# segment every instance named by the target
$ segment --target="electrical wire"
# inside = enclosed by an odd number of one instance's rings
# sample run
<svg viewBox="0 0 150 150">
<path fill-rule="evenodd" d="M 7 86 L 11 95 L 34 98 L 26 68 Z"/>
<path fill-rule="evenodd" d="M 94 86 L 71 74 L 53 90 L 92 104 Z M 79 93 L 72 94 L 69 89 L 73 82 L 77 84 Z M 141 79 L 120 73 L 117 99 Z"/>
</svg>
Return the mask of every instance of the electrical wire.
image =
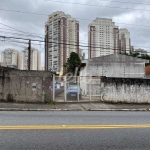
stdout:
<svg viewBox="0 0 150 150">
<path fill-rule="evenodd" d="M 21 34 L 10 32 L 6 32 L 5 33 L 4 31 L 0 33 L 4 33 L 15 34 L 19 35 L 23 35 L 25 34 Z M 99 44 L 95 44 L 100 42 L 95 42 L 94 45 L 97 46 L 105 46 L 107 45 Z M 146 48 L 150 48 L 150 47 L 136 46 L 133 47 L 141 47 Z M 69 41 L 67 42 L 72 43 L 73 42 L 74 43 L 78 43 L 76 42 L 72 40 L 73 41 Z M 84 44 L 88 44 L 88 42 L 85 43 L 81 42 L 80 43 Z M 111 32 L 102 32 L 105 33 L 113 33 Z M 66 40 L 59 40 L 64 42 Z M 25 35 L 28 36 L 30 35 Z M 102 43 L 103 43 L 103 42 L 102 41 Z"/>
<path fill-rule="evenodd" d="M 52 43 L 60 45 L 65 45 L 78 46 L 85 47 L 89 47 L 95 49 L 93 48 L 98 48 L 108 50 L 109 53 L 111 49 L 112 50 L 114 51 L 115 49 L 116 51 L 121 49 L 116 49 L 112 48 L 108 47 L 110 48 L 102 47 L 97 47 L 91 46 L 79 45 L 69 44 L 63 43 L 51 42 L 47 42 L 49 43 L 53 44 Z M 7 39 L 17 39 L 26 40 L 30 40 L 28 39 L 14 37 L 12 37 L 0 36 L 0 38 Z M 46 41 L 34 40 L 36 39 L 31 39 L 31 41 L 41 42 L 45 42 Z M 100 50 L 91 50 L 94 51 L 98 51 L 103 52 Z M 40 45 L 41 44 L 37 44 L 33 43 L 36 45 Z M 128 50 L 127 48 L 126 50 Z M 106 52 L 105 50 L 104 52 Z M 54 47 L 55 47 L 55 46 L 54 45 Z M 88 50 L 88 49 L 87 48 L 87 50 Z M 130 49 L 129 48 L 129 50 L 130 50 Z M 148 53 L 149 53 L 149 52 L 148 51 Z"/>
<path fill-rule="evenodd" d="M 122 3 L 133 4 L 137 4 L 140 5 L 138 4 L 143 5 L 150 5 L 149 3 L 136 3 L 130 2 L 120 1 L 112 0 L 114 1 L 108 0 L 99 0 L 99 2 L 103 2 L 101 1 L 105 2 L 118 3 Z"/>
<path fill-rule="evenodd" d="M 150 11 L 150 10 L 144 9 L 137 9 L 129 8 L 125 7 L 127 8 L 119 7 L 105 6 L 95 5 L 82 3 L 78 3 L 68 2 L 62 1 L 58 1 L 54 0 L 56 1 L 50 0 L 44 0 L 46 1 L 60 3 L 71 4 L 84 6 L 97 7 L 102 7 L 114 9 L 127 9 L 137 11 L 137 10 L 144 11 Z"/>
<path fill-rule="evenodd" d="M 20 11 L 12 10 L 4 9 L 0 8 L 0 10 L 9 11 L 20 13 L 25 13 L 29 14 L 40 15 L 48 16 L 50 15 L 44 14 L 35 13 L 27 12 Z M 123 24 L 131 26 L 144 27 L 148 27 L 149 29 L 150 26 L 141 25 L 131 24 L 121 23 L 117 22 L 115 23 L 122 24 Z M 82 20 L 88 21 L 92 21 L 94 20 L 88 19 L 79 18 L 75 18 L 73 19 Z M 150 11 L 150 10 L 146 10 L 149 11 Z M 125 7 L 124 9 L 126 9 Z M 143 10 L 142 8 L 141 10 Z M 102 5 L 102 7 L 103 7 L 103 6 Z M 137 10 L 138 10 L 138 9 L 137 8 Z"/>
</svg>

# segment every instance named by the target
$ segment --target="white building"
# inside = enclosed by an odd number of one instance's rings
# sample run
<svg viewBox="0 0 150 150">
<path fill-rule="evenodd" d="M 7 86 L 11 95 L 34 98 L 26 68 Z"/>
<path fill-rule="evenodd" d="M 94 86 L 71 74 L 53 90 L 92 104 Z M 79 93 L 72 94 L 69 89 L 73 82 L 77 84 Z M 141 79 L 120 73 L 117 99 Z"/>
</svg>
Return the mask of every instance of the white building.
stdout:
<svg viewBox="0 0 150 150">
<path fill-rule="evenodd" d="M 55 12 L 50 15 L 49 16 L 48 20 L 45 24 L 45 35 L 46 41 L 45 46 L 46 44 L 45 59 L 45 70 L 52 70 L 60 74 L 61 76 L 64 72 L 64 68 L 63 66 L 67 59 L 70 55 L 71 52 L 74 52 L 79 53 L 79 22 L 73 18 L 69 15 L 65 14 L 64 12 L 58 11 L 59 12 Z"/>
<path fill-rule="evenodd" d="M 18 51 L 14 49 L 10 48 L 6 49 L 1 53 L 1 62 L 8 64 L 6 65 L 9 66 L 13 66 L 14 68 L 18 68 Z"/>
<path fill-rule="evenodd" d="M 139 48 L 140 49 L 136 49 L 136 50 L 132 52 L 134 53 L 138 53 L 139 55 L 137 56 L 141 56 L 139 57 L 146 55 L 147 55 L 147 51 L 143 49 Z"/>
<path fill-rule="evenodd" d="M 81 60 L 84 60 L 85 58 L 85 54 L 84 50 L 80 48 L 79 51 L 79 56 Z"/>
<path fill-rule="evenodd" d="M 102 56 L 113 54 L 115 53 L 114 47 L 115 49 L 114 41 L 117 41 L 118 43 L 118 35 L 117 37 L 118 32 L 118 28 L 116 27 L 114 22 L 112 22 L 112 19 L 100 18 L 96 18 L 93 22 L 89 24 L 88 29 L 88 35 L 89 51 L 89 55 L 88 57 L 90 58 Z M 116 35 L 116 40 L 114 37 L 114 32 Z"/>
<path fill-rule="evenodd" d="M 89 24 L 88 29 L 88 44 L 89 48 L 88 52 L 88 58 L 99 57 L 103 56 L 118 53 L 116 54 L 123 53 L 131 53 L 131 49 L 130 32 L 125 28 L 123 28 L 119 29 L 117 25 L 116 27 L 114 22 L 112 22 L 112 19 L 100 18 L 96 18 L 93 22 Z"/>
<path fill-rule="evenodd" d="M 30 57 L 31 62 L 30 66 L 30 70 L 41 70 L 41 52 L 40 52 L 37 50 L 33 48 L 31 48 L 31 59 Z M 18 68 L 21 70 L 28 70 L 28 49 L 26 48 L 19 53 L 19 59 L 18 57 L 19 61 Z"/>
<path fill-rule="evenodd" d="M 125 53 L 130 54 L 131 52 L 131 44 L 130 37 L 130 33 L 126 28 L 123 28 L 119 29 L 119 35 L 120 47 L 121 53 Z"/>
</svg>

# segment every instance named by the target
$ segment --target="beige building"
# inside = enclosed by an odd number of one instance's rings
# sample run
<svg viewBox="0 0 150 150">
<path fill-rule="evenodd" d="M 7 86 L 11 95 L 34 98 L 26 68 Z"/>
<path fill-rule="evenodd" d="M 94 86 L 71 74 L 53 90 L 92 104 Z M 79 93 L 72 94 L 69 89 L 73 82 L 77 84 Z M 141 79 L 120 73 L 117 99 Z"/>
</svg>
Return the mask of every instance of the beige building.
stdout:
<svg viewBox="0 0 150 150">
<path fill-rule="evenodd" d="M 116 27 L 114 22 L 112 22 L 112 19 L 100 18 L 96 18 L 93 22 L 89 24 L 88 29 L 88 34 L 89 52 L 88 57 L 90 58 L 102 56 L 113 54 L 115 53 L 115 49 L 114 51 L 115 46 L 114 41 L 118 42 L 118 27 Z M 114 31 L 116 36 L 115 38 L 114 36 Z"/>
<path fill-rule="evenodd" d="M 130 32 L 126 29 L 125 28 L 119 29 L 119 27 L 114 25 L 116 24 L 113 21 L 112 23 L 112 19 L 102 18 L 96 18 L 93 22 L 89 24 L 88 29 L 88 47 L 89 45 L 88 53 L 89 51 L 88 56 L 90 58 L 99 57 L 107 55 L 109 55 L 117 53 L 117 54 L 122 53 L 128 53 L 128 55 L 131 51 Z"/>
<path fill-rule="evenodd" d="M 30 70 L 41 70 L 41 52 L 40 52 L 37 50 L 33 48 L 31 48 L 31 56 L 30 60 L 31 58 Z M 21 70 L 28 70 L 28 49 L 26 48 L 20 52 L 19 55 L 18 59 L 19 61 L 18 68 Z"/>
<path fill-rule="evenodd" d="M 125 53 L 130 54 L 131 52 L 131 44 L 130 37 L 130 33 L 126 28 L 123 28 L 119 29 L 119 37 L 120 47 L 121 53 Z"/>
<path fill-rule="evenodd" d="M 48 20 L 45 24 L 45 37 L 46 41 L 45 46 L 46 44 L 45 59 L 45 70 L 51 70 L 56 72 L 60 74 L 61 76 L 64 72 L 64 68 L 63 66 L 67 59 L 70 55 L 71 52 L 74 52 L 79 53 L 79 22 L 73 18 L 69 15 L 64 13 L 65 12 L 58 11 L 56 12 L 55 12 L 50 15 L 49 16 Z"/>
<path fill-rule="evenodd" d="M 10 48 L 8 48 L 4 50 L 1 54 L 1 62 L 8 64 L 6 65 L 8 66 L 12 66 L 14 68 L 18 68 L 18 51 L 14 49 Z"/>
</svg>

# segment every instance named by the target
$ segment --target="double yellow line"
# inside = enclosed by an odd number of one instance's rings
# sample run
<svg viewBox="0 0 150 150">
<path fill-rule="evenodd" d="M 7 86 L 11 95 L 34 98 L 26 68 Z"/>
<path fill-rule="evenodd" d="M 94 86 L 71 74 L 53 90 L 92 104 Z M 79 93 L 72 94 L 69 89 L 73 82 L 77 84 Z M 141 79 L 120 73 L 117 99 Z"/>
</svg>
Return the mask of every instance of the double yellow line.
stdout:
<svg viewBox="0 0 150 150">
<path fill-rule="evenodd" d="M 129 124 L 131 125 L 127 124 L 129 125 L 20 125 L 6 126 L 2 125 L 4 126 L 0 126 L 0 130 L 46 130 L 59 129 L 63 130 L 61 129 L 123 129 L 128 128 L 126 129 L 131 128 L 150 128 L 150 124 Z"/>
</svg>

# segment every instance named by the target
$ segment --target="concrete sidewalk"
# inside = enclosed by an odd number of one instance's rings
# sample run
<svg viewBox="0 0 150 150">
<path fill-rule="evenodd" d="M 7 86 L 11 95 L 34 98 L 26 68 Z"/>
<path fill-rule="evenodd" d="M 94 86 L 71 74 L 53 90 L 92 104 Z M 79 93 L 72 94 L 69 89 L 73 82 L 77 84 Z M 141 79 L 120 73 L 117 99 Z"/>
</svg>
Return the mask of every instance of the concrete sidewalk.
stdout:
<svg viewBox="0 0 150 150">
<path fill-rule="evenodd" d="M 112 104 L 99 102 L 85 103 L 65 103 L 47 104 L 36 104 L 18 103 L 2 103 L 1 101 L 0 106 L 0 111 L 150 111 L 150 104 Z"/>
</svg>

